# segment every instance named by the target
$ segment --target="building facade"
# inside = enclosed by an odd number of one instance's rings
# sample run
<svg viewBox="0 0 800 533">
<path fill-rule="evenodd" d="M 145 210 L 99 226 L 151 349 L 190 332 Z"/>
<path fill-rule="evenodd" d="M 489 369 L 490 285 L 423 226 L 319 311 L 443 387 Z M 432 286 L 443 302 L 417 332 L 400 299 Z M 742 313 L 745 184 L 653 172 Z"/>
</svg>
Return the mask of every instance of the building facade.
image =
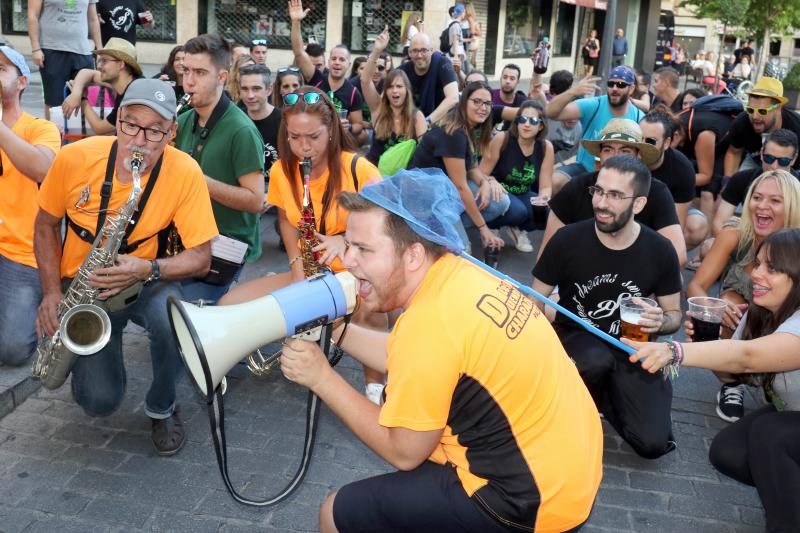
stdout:
<svg viewBox="0 0 800 533">
<path fill-rule="evenodd" d="M 482 29 L 477 65 L 491 77 L 499 75 L 503 65 L 513 63 L 521 67 L 523 79 L 532 74 L 530 55 L 545 35 L 550 38 L 552 55 L 550 70 L 566 69 L 582 73 L 581 46 L 592 28 L 602 37 L 606 11 L 605 0 L 472 0 Z M 233 40 L 246 43 L 253 38 L 266 38 L 269 42 L 268 65 L 274 67 L 289 65 L 292 60 L 289 38 L 290 25 L 285 0 L 145 0 L 145 4 L 154 15 L 156 26 L 152 29 L 139 28 L 137 48 L 142 63 L 163 63 L 173 46 L 203 32 L 218 32 Z M 311 10 L 303 26 L 305 40 L 315 40 L 325 47 L 340 43 L 348 45 L 356 55 L 366 53 L 373 39 L 386 25 L 390 27 L 392 52 L 399 55 L 403 46 L 399 41 L 405 21 L 412 12 L 420 12 L 435 48 L 448 19 L 447 10 L 454 2 L 449 0 L 310 0 L 303 5 Z M 623 28 L 630 44 L 627 64 L 652 70 L 661 0 L 618 0 L 614 28 Z M 27 0 L 0 0 L 0 17 L 4 38 L 23 53 L 31 53 L 27 34 Z"/>
</svg>

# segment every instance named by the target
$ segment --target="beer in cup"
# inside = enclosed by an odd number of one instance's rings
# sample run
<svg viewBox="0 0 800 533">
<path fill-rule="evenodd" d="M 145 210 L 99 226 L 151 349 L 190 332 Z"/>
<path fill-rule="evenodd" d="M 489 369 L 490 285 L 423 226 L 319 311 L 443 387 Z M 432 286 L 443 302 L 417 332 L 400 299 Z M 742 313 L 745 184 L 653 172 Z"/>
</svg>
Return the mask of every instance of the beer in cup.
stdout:
<svg viewBox="0 0 800 533">
<path fill-rule="evenodd" d="M 689 308 L 689 312 L 694 330 L 692 341 L 697 342 L 710 341 L 719 339 L 721 325 L 727 305 L 727 302 L 721 299 L 710 297 L 693 297 L 688 299 Z"/>
<path fill-rule="evenodd" d="M 639 342 L 648 342 L 650 338 L 649 333 L 642 331 L 640 323 L 641 319 L 640 314 L 650 308 L 658 307 L 657 302 L 651 299 L 642 297 L 625 297 L 620 300 L 620 324 L 621 336 Z"/>
<path fill-rule="evenodd" d="M 530 200 L 532 205 L 534 222 L 537 228 L 544 228 L 546 225 L 549 207 L 548 206 L 548 201 L 544 198 L 537 196 L 533 196 Z"/>
</svg>

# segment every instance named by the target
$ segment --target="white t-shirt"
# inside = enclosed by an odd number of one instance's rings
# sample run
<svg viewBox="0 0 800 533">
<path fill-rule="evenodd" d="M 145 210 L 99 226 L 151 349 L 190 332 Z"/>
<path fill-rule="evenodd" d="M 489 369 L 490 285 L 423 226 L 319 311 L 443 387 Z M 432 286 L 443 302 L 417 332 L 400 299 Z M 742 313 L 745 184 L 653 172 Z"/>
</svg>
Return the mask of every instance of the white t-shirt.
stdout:
<svg viewBox="0 0 800 533">
<path fill-rule="evenodd" d="M 420 32 L 419 31 L 416 25 L 411 25 L 409 28 L 408 34 L 408 38 L 405 44 L 405 46 L 411 47 L 411 41 L 416 34 Z"/>
<path fill-rule="evenodd" d="M 800 411 L 800 369 L 792 371 L 779 373 L 775 376 L 774 386 L 775 392 L 779 395 L 786 405 L 785 410 Z M 798 310 L 785 321 L 776 329 L 776 333 L 790 333 L 800 338 L 800 310 Z M 745 313 L 732 337 L 735 340 L 740 340 L 742 336 L 743 330 L 748 314 Z"/>
</svg>

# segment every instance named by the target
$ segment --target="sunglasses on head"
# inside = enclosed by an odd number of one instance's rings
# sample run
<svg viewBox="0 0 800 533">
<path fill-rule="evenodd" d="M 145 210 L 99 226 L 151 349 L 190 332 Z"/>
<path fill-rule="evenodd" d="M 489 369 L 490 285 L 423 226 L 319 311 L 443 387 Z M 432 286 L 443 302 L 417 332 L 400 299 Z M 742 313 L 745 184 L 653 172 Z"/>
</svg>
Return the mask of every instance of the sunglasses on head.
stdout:
<svg viewBox="0 0 800 533">
<path fill-rule="evenodd" d="M 299 73 L 300 69 L 297 67 L 282 67 L 277 70 L 278 73 L 290 72 L 295 73 Z"/>
<path fill-rule="evenodd" d="M 762 157 L 762 161 L 767 164 L 770 165 L 777 161 L 780 166 L 784 167 L 788 167 L 791 163 L 792 158 L 788 157 L 777 157 L 773 155 L 764 153 Z"/>
<path fill-rule="evenodd" d="M 251 45 L 254 46 L 262 45 L 265 46 L 267 45 L 267 40 L 265 39 L 254 39 L 251 41 Z"/>
<path fill-rule="evenodd" d="M 541 123 L 541 119 L 537 117 L 520 115 L 521 116 L 516 117 L 516 122 L 519 124 L 524 124 L 528 123 L 535 126 Z"/>
<path fill-rule="evenodd" d="M 749 106 L 745 106 L 745 110 L 748 115 L 752 115 L 756 112 L 762 116 L 766 115 L 771 111 L 777 108 L 780 105 L 777 103 L 765 108 L 755 107 Z"/>
<path fill-rule="evenodd" d="M 283 96 L 283 100 L 286 105 L 295 105 L 299 100 L 302 95 L 304 102 L 308 105 L 312 105 L 318 103 L 322 97 L 319 93 L 311 92 L 307 93 L 300 94 L 296 93 L 289 93 Z"/>
<path fill-rule="evenodd" d="M 609 80 L 607 83 L 607 87 L 609 88 L 613 88 L 624 89 L 630 86 L 626 83 L 621 81 L 613 81 Z"/>
</svg>

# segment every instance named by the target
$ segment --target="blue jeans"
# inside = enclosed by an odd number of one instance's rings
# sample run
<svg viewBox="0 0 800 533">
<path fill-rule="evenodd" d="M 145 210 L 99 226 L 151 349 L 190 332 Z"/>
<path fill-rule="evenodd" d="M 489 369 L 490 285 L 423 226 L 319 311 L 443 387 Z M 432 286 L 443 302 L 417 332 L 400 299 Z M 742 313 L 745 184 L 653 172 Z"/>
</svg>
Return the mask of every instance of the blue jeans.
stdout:
<svg viewBox="0 0 800 533">
<path fill-rule="evenodd" d="M 0 255 L 0 363 L 7 365 L 18 366 L 26 362 L 35 351 L 38 339 L 35 329 L 35 319 L 42 297 L 39 274 L 37 269 L 12 261 Z"/>
<path fill-rule="evenodd" d="M 238 280 L 243 268 L 243 264 L 236 272 L 228 284 L 222 285 L 215 285 L 206 283 L 199 279 L 187 279 L 180 282 L 182 295 L 181 299 L 190 302 L 195 302 L 202 299 L 205 305 L 215 305 L 219 299 L 227 293 L 233 283 Z"/>
<path fill-rule="evenodd" d="M 497 229 L 508 226 L 513 227 L 517 227 L 525 231 L 532 231 L 537 228 L 534 220 L 533 207 L 531 203 L 531 198 L 537 195 L 534 191 L 521 194 L 507 194 L 510 201 L 509 209 L 502 215 L 487 223 L 490 228 Z"/>
<path fill-rule="evenodd" d="M 487 225 L 491 221 L 505 214 L 510 205 L 510 200 L 509 195 L 503 195 L 500 201 L 490 200 L 490 204 L 481 211 L 482 216 Z M 461 223 L 454 226 L 461 237 L 465 245 L 469 242 L 465 229 L 476 227 L 465 211 L 461 215 Z M 478 186 L 471 181 L 467 182 L 473 197 L 477 194 Z"/>
<path fill-rule="evenodd" d="M 174 410 L 176 398 L 175 384 L 180 374 L 182 363 L 170 326 L 167 311 L 167 297 L 172 296 L 181 299 L 180 284 L 173 282 L 155 282 L 144 287 L 135 303 L 124 309 L 110 314 L 112 329 L 111 337 L 107 345 L 95 355 L 78 357 L 72 371 L 72 393 L 77 403 L 91 416 L 107 416 L 114 412 L 123 400 L 126 384 L 126 373 L 123 358 L 122 336 L 124 328 L 129 320 L 145 329 L 149 339 L 153 379 L 145 400 L 145 412 L 150 418 L 157 419 L 169 418 Z"/>
</svg>

